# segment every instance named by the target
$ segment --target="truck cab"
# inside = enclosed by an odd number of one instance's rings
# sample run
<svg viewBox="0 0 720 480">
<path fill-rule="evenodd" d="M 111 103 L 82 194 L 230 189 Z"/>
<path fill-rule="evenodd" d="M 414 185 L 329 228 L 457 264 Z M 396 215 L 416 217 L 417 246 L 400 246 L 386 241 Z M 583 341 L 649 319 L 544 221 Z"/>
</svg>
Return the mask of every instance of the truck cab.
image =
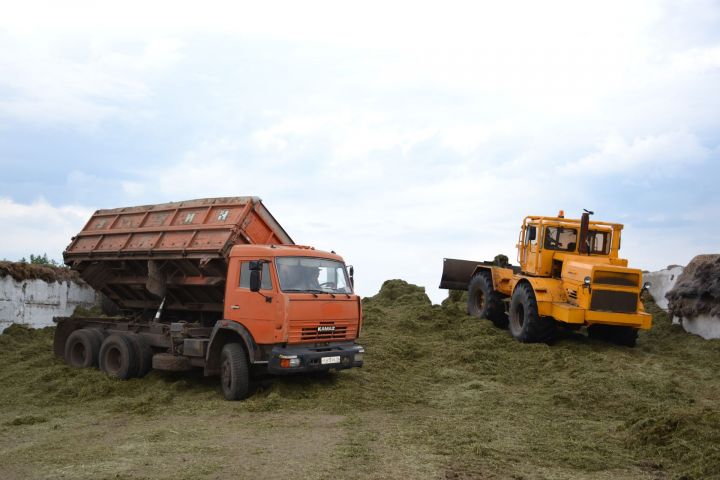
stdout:
<svg viewBox="0 0 720 480">
<path fill-rule="evenodd" d="M 269 373 L 280 374 L 337 368 L 348 368 L 362 365 L 363 348 L 354 343 L 360 332 L 362 315 L 360 297 L 353 292 L 352 278 L 342 258 L 334 253 L 317 250 L 312 247 L 292 245 L 237 245 L 230 252 L 225 298 L 224 322 L 235 324 L 250 333 L 258 353 L 257 362 L 266 362 Z"/>
</svg>

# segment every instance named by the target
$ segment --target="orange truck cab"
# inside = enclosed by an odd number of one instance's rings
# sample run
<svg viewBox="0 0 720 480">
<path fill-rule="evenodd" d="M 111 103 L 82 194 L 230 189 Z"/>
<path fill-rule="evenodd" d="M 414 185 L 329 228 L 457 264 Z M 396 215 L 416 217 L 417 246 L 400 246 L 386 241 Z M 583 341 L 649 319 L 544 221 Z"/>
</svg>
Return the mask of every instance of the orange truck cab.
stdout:
<svg viewBox="0 0 720 480">
<path fill-rule="evenodd" d="M 209 344 L 221 329 L 236 331 L 249 340 L 246 347 L 253 352 L 253 364 L 267 364 L 268 373 L 279 374 L 324 370 L 331 368 L 341 369 L 362 366 L 364 349 L 355 343 L 361 327 L 361 308 L 360 297 L 353 293 L 351 276 L 339 255 L 304 246 L 286 245 L 240 245 L 233 247 L 230 256 L 225 297 L 224 319 L 217 326 Z M 253 274 L 257 275 L 254 286 Z"/>
<path fill-rule="evenodd" d="M 231 400 L 243 399 L 251 392 L 251 377 L 260 374 L 282 374 L 362 367 L 365 349 L 356 343 L 362 324 L 361 299 L 353 292 L 353 271 L 338 254 L 295 244 L 258 197 L 212 198 L 96 211 L 63 253 L 65 262 L 98 291 L 113 312 L 113 316 L 55 318 L 54 353 L 73 367 L 98 367 L 109 375 L 122 379 L 144 376 L 151 369 L 178 371 L 201 369 L 206 376 L 219 375 L 224 396 Z"/>
</svg>

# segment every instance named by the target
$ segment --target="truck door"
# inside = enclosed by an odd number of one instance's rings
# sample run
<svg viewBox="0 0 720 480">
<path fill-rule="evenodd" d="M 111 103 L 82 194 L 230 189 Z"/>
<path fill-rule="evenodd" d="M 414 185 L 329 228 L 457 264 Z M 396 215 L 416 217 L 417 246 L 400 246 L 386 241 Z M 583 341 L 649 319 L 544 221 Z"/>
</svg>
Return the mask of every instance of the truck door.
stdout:
<svg viewBox="0 0 720 480">
<path fill-rule="evenodd" d="M 248 258 L 233 259 L 228 272 L 228 282 L 225 301 L 225 318 L 231 320 L 239 322 L 248 329 L 257 343 L 262 344 L 275 343 L 281 332 L 282 323 L 281 318 L 281 310 L 278 300 L 276 283 L 272 275 L 272 262 L 268 259 Z M 254 260 L 266 260 L 262 272 L 261 290 L 257 292 L 250 291 L 250 274 L 249 263 Z M 276 323 L 280 325 L 280 329 L 276 328 Z"/>
</svg>

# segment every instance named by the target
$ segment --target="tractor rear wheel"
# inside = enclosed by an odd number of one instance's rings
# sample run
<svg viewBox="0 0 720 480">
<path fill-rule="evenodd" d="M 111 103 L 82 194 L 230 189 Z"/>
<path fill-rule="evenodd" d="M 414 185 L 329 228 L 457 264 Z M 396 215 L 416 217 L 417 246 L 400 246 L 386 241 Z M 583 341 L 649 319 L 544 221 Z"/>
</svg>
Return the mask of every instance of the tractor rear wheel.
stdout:
<svg viewBox="0 0 720 480">
<path fill-rule="evenodd" d="M 500 293 L 493 289 L 492 278 L 490 272 L 482 271 L 473 276 L 468 287 L 468 313 L 479 318 L 486 318 L 491 321 L 497 327 L 503 329 L 507 328 L 508 324 L 508 320 Z"/>
<path fill-rule="evenodd" d="M 512 336 L 519 341 L 525 343 L 551 343 L 555 340 L 556 334 L 556 325 L 554 319 L 550 317 L 539 316 L 536 298 L 532 288 L 528 283 L 521 283 L 515 289 L 511 298 L 509 316 L 509 325 Z"/>
</svg>

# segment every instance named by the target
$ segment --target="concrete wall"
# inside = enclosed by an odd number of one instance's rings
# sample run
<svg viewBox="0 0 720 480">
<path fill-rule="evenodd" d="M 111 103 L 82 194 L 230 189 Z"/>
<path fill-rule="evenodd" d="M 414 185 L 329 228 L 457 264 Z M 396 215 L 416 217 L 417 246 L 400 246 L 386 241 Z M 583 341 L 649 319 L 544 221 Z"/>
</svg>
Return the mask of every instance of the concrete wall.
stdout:
<svg viewBox="0 0 720 480">
<path fill-rule="evenodd" d="M 651 286 L 649 292 L 659 307 L 666 311 L 668 310 L 668 301 L 665 297 L 666 293 L 673 288 L 679 276 L 683 271 L 683 267 L 679 266 L 673 266 L 673 267 L 654 272 L 643 273 L 643 282 L 651 282 Z"/>
<path fill-rule="evenodd" d="M 68 316 L 72 314 L 76 306 L 90 307 L 96 304 L 98 300 L 96 292 L 85 283 L 72 281 L 54 282 L 47 282 L 43 280 L 32 280 L 16 281 L 10 276 L 0 277 L 0 333 L 12 323 L 19 323 L 38 328 L 54 325 L 51 319 L 56 316 Z"/>
</svg>

